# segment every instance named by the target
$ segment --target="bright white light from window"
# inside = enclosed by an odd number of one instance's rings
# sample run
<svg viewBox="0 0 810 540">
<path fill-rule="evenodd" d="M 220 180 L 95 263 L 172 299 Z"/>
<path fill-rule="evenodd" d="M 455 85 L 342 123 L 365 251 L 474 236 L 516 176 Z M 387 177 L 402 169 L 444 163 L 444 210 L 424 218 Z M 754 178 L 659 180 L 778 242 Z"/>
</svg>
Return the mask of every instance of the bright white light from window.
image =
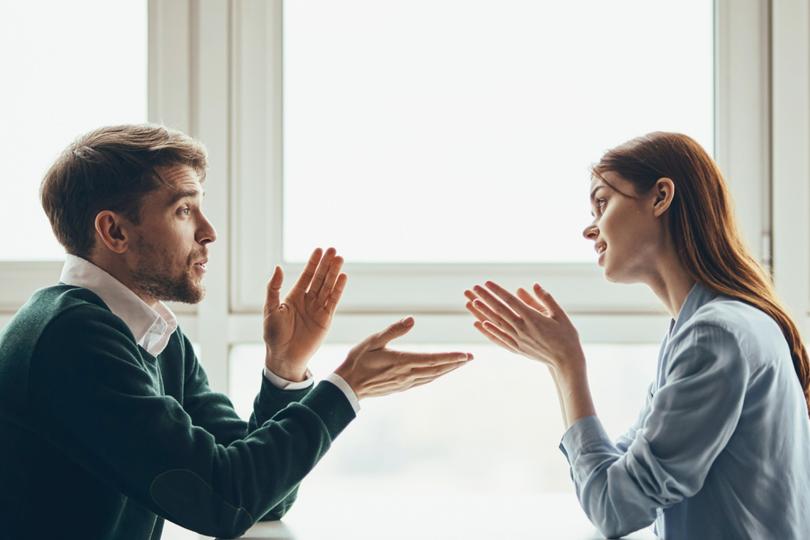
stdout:
<svg viewBox="0 0 810 540">
<path fill-rule="evenodd" d="M 144 122 L 147 116 L 147 3 L 143 0 L 83 0 L 74 2 L 36 0 L 23 2 L 5 2 L 0 9 L 0 60 L 4 82 L 0 87 L 0 116 L 3 128 L 0 132 L 0 161 L 3 165 L 3 175 L 0 181 L 0 260 L 51 260 L 63 258 L 63 249 L 56 241 L 39 203 L 38 188 L 43 175 L 61 150 L 80 134 L 103 125 Z"/>
<path fill-rule="evenodd" d="M 581 0 L 573 2 L 438 0 L 346 0 L 298 0 L 284 3 L 284 255 L 289 260 L 305 260 L 313 245 L 334 245 L 352 262 L 593 261 L 592 247 L 579 235 L 590 219 L 588 201 L 589 167 L 605 150 L 632 137 L 656 130 L 687 132 L 711 151 L 713 144 L 713 3 L 709 0 Z"/>
<path fill-rule="evenodd" d="M 339 438 L 307 482 L 307 491 L 367 483 L 372 491 L 383 488 L 409 492 L 425 485 L 443 489 L 492 493 L 572 491 L 567 465 L 557 446 L 564 431 L 554 386 L 545 366 L 488 345 L 401 346 L 409 350 L 456 350 L 473 352 L 477 358 L 472 363 L 428 385 L 391 396 L 363 401 L 360 415 Z M 644 404 L 646 392 L 656 372 L 658 345 L 605 345 L 585 344 L 591 386 L 599 415 L 609 433 L 618 437 L 632 425 Z M 261 383 L 264 345 L 244 345 L 233 348 L 230 360 L 230 395 L 240 416 L 248 418 Z M 334 370 L 350 349 L 350 345 L 329 345 L 322 347 L 311 363 L 316 374 L 322 377 Z"/>
</svg>

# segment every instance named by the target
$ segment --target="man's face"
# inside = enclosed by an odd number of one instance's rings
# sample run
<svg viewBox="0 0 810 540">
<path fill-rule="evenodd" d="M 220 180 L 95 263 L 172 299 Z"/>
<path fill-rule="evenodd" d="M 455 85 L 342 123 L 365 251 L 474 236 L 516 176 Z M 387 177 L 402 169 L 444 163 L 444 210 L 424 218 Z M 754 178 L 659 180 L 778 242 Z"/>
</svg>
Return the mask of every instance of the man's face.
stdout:
<svg viewBox="0 0 810 540">
<path fill-rule="evenodd" d="M 198 174 L 188 166 L 157 167 L 157 172 L 169 184 L 146 195 L 141 203 L 140 224 L 134 227 L 128 258 L 132 274 L 132 284 L 138 294 L 157 300 L 196 303 L 202 299 L 205 291 L 202 282 L 208 257 L 207 244 L 216 240 L 216 232 L 204 215 L 201 207 L 203 192 Z"/>
</svg>

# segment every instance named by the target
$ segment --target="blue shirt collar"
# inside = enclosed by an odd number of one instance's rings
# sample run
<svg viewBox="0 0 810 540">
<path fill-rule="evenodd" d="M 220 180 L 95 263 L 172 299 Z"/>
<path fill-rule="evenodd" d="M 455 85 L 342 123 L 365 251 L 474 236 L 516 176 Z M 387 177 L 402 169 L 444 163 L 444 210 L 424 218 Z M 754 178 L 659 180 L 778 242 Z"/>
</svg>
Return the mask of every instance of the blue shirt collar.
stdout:
<svg viewBox="0 0 810 540">
<path fill-rule="evenodd" d="M 698 309 L 719 295 L 718 293 L 708 288 L 700 282 L 696 282 L 686 297 L 676 318 L 671 321 L 669 335 L 672 336 L 691 318 Z"/>
</svg>

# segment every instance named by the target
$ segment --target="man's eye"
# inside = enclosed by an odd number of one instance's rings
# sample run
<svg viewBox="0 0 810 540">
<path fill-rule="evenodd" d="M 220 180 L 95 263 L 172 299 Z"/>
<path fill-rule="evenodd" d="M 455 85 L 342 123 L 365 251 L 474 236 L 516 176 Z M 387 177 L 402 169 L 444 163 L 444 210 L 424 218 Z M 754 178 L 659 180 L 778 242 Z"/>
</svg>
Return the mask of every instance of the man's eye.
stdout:
<svg viewBox="0 0 810 540">
<path fill-rule="evenodd" d="M 178 213 L 185 216 L 190 215 L 191 211 L 190 207 L 186 206 L 187 207 L 183 207 L 178 210 Z"/>
</svg>

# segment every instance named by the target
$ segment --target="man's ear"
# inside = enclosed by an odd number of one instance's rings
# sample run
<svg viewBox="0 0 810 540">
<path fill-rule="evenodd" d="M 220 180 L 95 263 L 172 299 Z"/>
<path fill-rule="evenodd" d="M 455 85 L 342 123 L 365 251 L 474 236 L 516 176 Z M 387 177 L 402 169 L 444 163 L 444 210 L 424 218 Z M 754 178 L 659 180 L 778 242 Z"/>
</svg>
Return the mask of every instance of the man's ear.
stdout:
<svg viewBox="0 0 810 540">
<path fill-rule="evenodd" d="M 655 194 L 653 210 L 655 217 L 659 217 L 665 213 L 670 207 L 674 198 L 675 192 L 675 187 L 674 183 L 670 178 L 662 177 L 657 180 L 655 185 L 653 188 Z"/>
<path fill-rule="evenodd" d="M 100 212 L 96 215 L 94 223 L 96 234 L 98 241 L 111 251 L 118 254 L 121 254 L 127 251 L 130 238 L 130 222 L 118 213 L 109 210 L 105 210 Z"/>
</svg>

